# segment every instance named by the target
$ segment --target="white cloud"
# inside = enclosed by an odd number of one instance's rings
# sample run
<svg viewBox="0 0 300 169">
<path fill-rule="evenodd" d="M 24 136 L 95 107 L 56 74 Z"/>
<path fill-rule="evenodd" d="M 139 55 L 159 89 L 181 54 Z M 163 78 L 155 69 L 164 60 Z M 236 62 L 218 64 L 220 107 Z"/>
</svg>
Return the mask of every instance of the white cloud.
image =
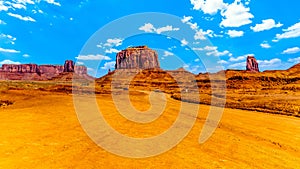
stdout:
<svg viewBox="0 0 300 169">
<path fill-rule="evenodd" d="M 248 5 L 250 4 L 251 0 L 246 0 L 245 4 Z"/>
<path fill-rule="evenodd" d="M 18 14 L 8 13 L 7 12 L 8 15 L 16 18 L 21 20 L 26 21 L 36 22 L 36 20 L 28 16 L 24 17 Z"/>
<path fill-rule="evenodd" d="M 141 30 L 145 32 L 151 33 L 154 32 L 158 34 L 162 34 L 160 33 L 164 32 L 177 31 L 181 29 L 177 28 L 173 28 L 173 26 L 172 25 L 168 25 L 163 27 L 156 28 L 150 23 L 146 23 L 146 24 L 140 27 L 139 30 Z"/>
<path fill-rule="evenodd" d="M 192 50 L 201 51 L 210 51 L 217 50 L 218 47 L 214 46 L 206 46 L 203 48 L 192 48 Z"/>
<path fill-rule="evenodd" d="M 5 43 L 15 44 L 15 42 L 17 38 L 7 34 L 2 34 L 4 33 L 0 34 L 0 40 L 4 42 Z"/>
<path fill-rule="evenodd" d="M 77 61 L 76 64 L 77 65 L 84 65 L 84 62 Z"/>
<path fill-rule="evenodd" d="M 12 4 L 13 7 L 19 9 L 26 9 L 26 6 L 21 4 Z"/>
<path fill-rule="evenodd" d="M 0 1 L 0 11 L 7 11 L 9 8 L 8 7 L 4 5 L 4 1 Z"/>
<path fill-rule="evenodd" d="M 267 49 L 267 48 L 271 48 L 271 46 L 265 41 L 259 45 L 262 46 L 260 47 Z"/>
<path fill-rule="evenodd" d="M 80 56 L 76 57 L 76 59 L 81 60 L 111 60 L 111 58 L 107 56 L 101 55 L 78 55 Z"/>
<path fill-rule="evenodd" d="M 108 47 L 117 46 L 123 45 L 122 44 L 123 39 L 119 38 L 115 38 L 113 39 L 107 39 L 107 42 L 103 45 L 106 46 L 110 46 Z M 98 46 L 97 44 L 97 47 L 102 46 L 100 45 Z"/>
<path fill-rule="evenodd" d="M 198 58 L 193 61 L 198 62 L 201 60 Z"/>
<path fill-rule="evenodd" d="M 55 0 L 46 0 L 47 3 L 52 4 L 57 6 L 61 6 L 62 5 L 58 2 L 55 2 Z"/>
<path fill-rule="evenodd" d="M 204 40 L 207 38 L 204 36 L 215 37 L 218 35 L 214 34 L 214 31 L 210 30 L 209 29 L 205 31 L 201 29 L 198 30 L 196 30 L 196 32 L 194 36 L 194 39 L 197 40 Z"/>
<path fill-rule="evenodd" d="M 8 8 L 19 9 L 26 9 L 26 8 L 25 4 L 23 4 L 16 2 L 17 3 L 13 2 L 6 1 L 5 4 L 6 4 Z"/>
<path fill-rule="evenodd" d="M 239 1 L 241 0 L 236 0 L 231 4 L 226 6 L 226 10 L 221 11 L 221 15 L 223 16 L 222 21 L 220 24 L 220 26 L 229 27 L 238 27 L 252 23 L 251 19 L 255 17 L 250 13 L 250 8 L 245 7 L 242 2 Z"/>
<path fill-rule="evenodd" d="M 189 25 L 191 29 L 196 31 L 197 29 L 198 31 L 199 27 L 197 23 L 195 23 L 187 22 L 188 26 Z"/>
<path fill-rule="evenodd" d="M 186 70 L 189 69 L 190 65 L 186 64 L 183 64 L 182 67 L 183 68 Z"/>
<path fill-rule="evenodd" d="M 249 54 L 247 55 L 239 56 L 235 58 L 234 57 L 230 57 L 229 61 L 232 62 L 236 62 L 246 60 L 247 56 L 249 56 Z"/>
<path fill-rule="evenodd" d="M 265 67 L 273 68 L 280 65 L 281 64 L 281 60 L 277 58 L 273 58 L 275 59 L 267 60 L 257 60 L 257 61 L 259 65 L 259 67 L 260 67 L 267 68 Z"/>
<path fill-rule="evenodd" d="M 172 51 L 172 50 L 177 48 L 177 46 L 172 46 L 167 49 L 171 51 Z"/>
<path fill-rule="evenodd" d="M 164 51 L 164 55 L 162 55 L 166 57 L 169 56 L 174 56 L 174 54 L 173 53 L 168 51 Z"/>
<path fill-rule="evenodd" d="M 13 0 L 17 3 L 26 5 L 27 4 L 31 4 L 31 5 L 35 4 L 35 2 L 31 0 Z M 38 2 L 40 2 L 39 0 Z"/>
<path fill-rule="evenodd" d="M 203 48 L 205 49 L 203 50 L 210 51 L 217 50 L 218 47 L 214 46 L 207 46 Z"/>
<path fill-rule="evenodd" d="M 212 15 L 216 14 L 219 10 L 223 10 L 226 6 L 223 2 L 223 0 L 190 0 L 191 4 L 193 5 L 193 9 L 195 10 L 199 10 L 203 11 L 203 13 Z"/>
<path fill-rule="evenodd" d="M 222 37 L 222 35 L 216 35 L 213 30 L 209 30 L 209 29 L 205 31 L 203 29 L 199 29 L 199 27 L 197 23 L 193 23 L 190 21 L 194 18 L 190 16 L 187 17 L 185 16 L 180 20 L 184 23 L 185 23 L 190 26 L 190 28 L 196 32 L 194 36 L 194 39 L 197 40 L 206 40 L 206 37 L 204 36 L 215 37 Z"/>
<path fill-rule="evenodd" d="M 23 54 L 23 57 L 27 58 L 31 56 L 27 54 Z"/>
<path fill-rule="evenodd" d="M 36 3 L 34 2 L 39 3 L 40 3 L 41 0 L 36 0 L 35 2 L 31 0 L 14 0 L 10 1 L 0 1 L 0 11 L 2 10 L 7 11 L 9 9 L 14 9 L 12 10 L 20 9 L 24 9 L 26 10 L 27 8 L 28 3 L 29 5 L 33 5 Z M 4 2 L 6 3 L 3 3 Z"/>
<path fill-rule="evenodd" d="M 156 32 L 159 34 L 163 32 L 177 31 L 181 29 L 177 28 L 173 28 L 173 26 L 167 25 L 168 26 L 158 28 L 157 30 L 156 28 Z"/>
<path fill-rule="evenodd" d="M 181 46 L 185 46 L 188 45 L 189 42 L 185 39 L 182 39 L 181 42 Z"/>
<path fill-rule="evenodd" d="M 193 19 L 193 17 L 191 16 L 184 16 L 182 20 L 181 18 L 182 23 L 186 23 Z"/>
<path fill-rule="evenodd" d="M 300 22 L 297 23 L 292 26 L 291 26 L 287 29 L 283 29 L 284 33 L 280 34 L 276 34 L 276 40 L 286 39 L 289 38 L 293 38 L 300 37 Z"/>
<path fill-rule="evenodd" d="M 7 53 L 19 53 L 21 52 L 14 49 L 5 49 L 0 47 L 0 52 Z"/>
<path fill-rule="evenodd" d="M 300 48 L 298 47 L 292 47 L 294 48 L 289 48 L 283 51 L 282 54 L 292 54 L 300 52 Z"/>
<path fill-rule="evenodd" d="M 272 29 L 273 28 L 278 28 L 284 25 L 280 23 L 277 23 L 277 25 L 273 19 L 265 19 L 267 20 L 262 20 L 262 23 L 260 24 L 256 24 L 253 28 L 251 25 L 250 30 L 251 28 L 254 32 L 258 32 Z"/>
<path fill-rule="evenodd" d="M 115 67 L 115 61 L 110 61 L 112 62 L 108 62 L 104 63 L 104 65 L 105 66 L 101 67 L 101 69 L 105 69 L 106 70 L 111 69 Z"/>
<path fill-rule="evenodd" d="M 0 65 L 7 64 L 22 64 L 19 62 L 17 62 L 9 60 L 4 60 L 0 62 Z"/>
<path fill-rule="evenodd" d="M 222 56 L 228 55 L 231 53 L 227 50 L 226 50 L 222 52 L 218 51 L 219 50 L 215 50 L 207 53 L 205 54 L 208 56 L 212 55 L 217 57 Z"/>
<path fill-rule="evenodd" d="M 231 38 L 240 37 L 244 35 L 244 32 L 243 31 L 229 30 L 227 33 Z"/>
<path fill-rule="evenodd" d="M 192 50 L 205 51 L 207 51 L 206 55 L 209 56 L 211 56 L 212 55 L 217 57 L 222 56 L 229 55 L 229 56 L 233 55 L 227 50 L 223 51 L 222 52 L 218 51 L 218 47 L 214 46 L 206 46 L 203 48 L 192 48 Z"/>
<path fill-rule="evenodd" d="M 197 40 L 205 40 L 206 38 L 202 29 L 201 28 L 198 32 L 197 30 L 194 36 L 194 39 Z"/>
<path fill-rule="evenodd" d="M 246 62 L 238 62 L 240 63 L 231 64 L 227 67 L 230 68 L 236 68 L 234 69 L 238 68 L 241 68 L 246 67 Z"/>
<path fill-rule="evenodd" d="M 222 60 L 220 60 L 216 63 L 221 64 L 228 64 L 228 61 Z"/>
<path fill-rule="evenodd" d="M 288 59 L 288 62 L 292 62 L 296 64 L 299 63 L 300 63 L 300 57 L 296 57 L 298 58 L 292 58 Z"/>
<path fill-rule="evenodd" d="M 149 32 L 150 33 L 155 31 L 156 30 L 152 24 L 150 23 L 146 23 L 146 24 L 140 27 L 139 30 L 141 30 L 145 32 Z"/>
<path fill-rule="evenodd" d="M 113 48 L 111 48 L 106 50 L 105 49 L 105 53 L 117 53 L 121 51 Z"/>
</svg>

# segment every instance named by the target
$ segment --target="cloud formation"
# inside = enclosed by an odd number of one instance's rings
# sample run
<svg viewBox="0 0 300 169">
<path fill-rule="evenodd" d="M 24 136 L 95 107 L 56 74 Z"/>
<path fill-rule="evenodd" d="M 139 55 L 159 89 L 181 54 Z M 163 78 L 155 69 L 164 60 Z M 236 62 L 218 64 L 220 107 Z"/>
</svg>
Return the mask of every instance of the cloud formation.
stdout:
<svg viewBox="0 0 300 169">
<path fill-rule="evenodd" d="M 81 60 L 111 60 L 111 58 L 107 56 L 101 55 L 78 55 L 80 56 L 76 57 L 76 59 Z"/>
<path fill-rule="evenodd" d="M 22 64 L 19 62 L 17 62 L 9 60 L 4 60 L 0 62 L 0 65 L 7 64 Z"/>
<path fill-rule="evenodd" d="M 144 25 L 139 28 L 139 30 L 149 33 L 153 33 L 154 32 L 158 34 L 162 34 L 160 33 L 165 32 L 178 31 L 181 29 L 177 28 L 173 28 L 173 26 L 171 25 L 169 25 L 162 27 L 155 28 L 153 24 L 149 23 L 145 23 Z"/>
<path fill-rule="evenodd" d="M 164 51 L 164 52 L 163 56 L 167 57 L 168 56 L 173 56 L 174 54 L 173 53 L 168 51 Z"/>
<path fill-rule="evenodd" d="M 103 67 L 101 67 L 101 69 L 108 70 L 109 69 L 113 69 L 115 66 L 115 61 L 110 61 L 112 62 L 108 62 L 104 63 Z"/>
<path fill-rule="evenodd" d="M 0 52 L 7 53 L 20 53 L 20 51 L 13 49 L 9 49 L 1 48 L 0 46 Z"/>
<path fill-rule="evenodd" d="M 36 22 L 37 21 L 29 16 L 25 16 L 25 17 L 18 14 L 10 13 L 11 12 L 7 13 L 8 15 L 16 18 L 21 20 L 26 21 Z"/>
<path fill-rule="evenodd" d="M 271 48 L 270 44 L 265 41 L 259 45 L 261 46 L 261 47 L 266 49 Z"/>
<path fill-rule="evenodd" d="M 239 0 L 235 0 L 232 4 L 228 5 L 227 4 L 226 10 L 221 11 L 222 18 L 222 22 L 220 24 L 221 27 L 238 27 L 252 23 L 252 20 L 250 19 L 254 18 L 253 14 L 250 13 L 250 8 L 244 6 L 244 4 Z"/>
<path fill-rule="evenodd" d="M 292 54 L 300 52 L 300 48 L 298 47 L 292 47 L 294 48 L 289 48 L 283 51 L 282 54 Z"/>
<path fill-rule="evenodd" d="M 277 23 L 277 25 L 273 19 L 272 19 L 265 19 L 267 20 L 262 20 L 262 23 L 260 24 L 256 24 L 253 28 L 252 26 L 249 28 L 255 32 L 259 32 L 272 29 L 273 28 L 278 28 L 284 25 L 280 23 Z"/>
<path fill-rule="evenodd" d="M 212 15 L 216 14 L 219 10 L 222 10 L 226 8 L 226 4 L 223 3 L 223 0 L 190 0 L 191 4 L 193 5 L 193 9 L 196 10 L 201 10 L 203 13 Z"/>
<path fill-rule="evenodd" d="M 245 34 L 244 33 L 243 31 L 229 30 L 228 30 L 227 34 L 232 38 L 239 37 L 241 37 Z"/>
<path fill-rule="evenodd" d="M 299 22 L 295 24 L 286 29 L 283 29 L 283 32 L 285 33 L 280 34 L 276 34 L 276 36 L 275 40 L 278 40 L 276 41 L 283 39 L 293 38 L 300 37 L 300 22 Z"/>
</svg>

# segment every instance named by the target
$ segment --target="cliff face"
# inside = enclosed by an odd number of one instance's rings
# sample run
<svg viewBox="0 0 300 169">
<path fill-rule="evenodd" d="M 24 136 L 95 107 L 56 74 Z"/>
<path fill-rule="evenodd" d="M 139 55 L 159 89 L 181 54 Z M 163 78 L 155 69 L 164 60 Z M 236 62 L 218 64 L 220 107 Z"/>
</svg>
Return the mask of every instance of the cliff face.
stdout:
<svg viewBox="0 0 300 169">
<path fill-rule="evenodd" d="M 86 74 L 87 76 L 87 68 L 84 66 L 74 66 L 74 62 L 70 60 L 67 60 L 64 65 L 65 66 L 59 65 L 46 65 L 26 64 L 15 65 L 11 64 L 6 64 L 2 65 L 2 68 L 0 68 L 0 79 L 9 80 L 48 80 L 59 75 L 60 74 L 64 72 L 73 72 L 76 74 L 85 76 Z"/>
<path fill-rule="evenodd" d="M 138 46 L 136 47 L 131 47 L 124 50 L 123 50 L 116 55 L 116 60 L 115 69 L 142 69 L 159 68 L 158 56 L 157 52 L 151 49 L 146 46 Z"/>
<path fill-rule="evenodd" d="M 20 73 L 37 73 L 38 71 L 38 66 L 35 64 L 29 64 L 17 65 L 13 65 L 5 64 L 3 65 L 2 66 L 2 72 Z"/>
<path fill-rule="evenodd" d="M 74 62 L 71 60 L 67 60 L 66 62 L 65 60 L 64 68 L 64 72 L 74 72 Z"/>
<path fill-rule="evenodd" d="M 258 62 L 256 60 L 254 56 L 248 56 L 247 59 L 246 70 L 248 71 L 255 72 L 259 72 Z"/>
</svg>

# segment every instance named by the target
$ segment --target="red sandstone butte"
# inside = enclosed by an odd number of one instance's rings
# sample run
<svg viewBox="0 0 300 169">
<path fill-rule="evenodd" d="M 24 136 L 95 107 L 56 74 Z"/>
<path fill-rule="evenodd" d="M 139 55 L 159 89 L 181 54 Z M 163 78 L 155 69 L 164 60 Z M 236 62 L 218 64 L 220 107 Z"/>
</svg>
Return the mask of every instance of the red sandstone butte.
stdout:
<svg viewBox="0 0 300 169">
<path fill-rule="evenodd" d="M 123 50 L 116 55 L 116 60 L 115 69 L 145 69 L 156 68 L 160 68 L 158 60 L 158 56 L 157 52 L 151 49 L 146 46 L 137 46 L 135 47 L 130 47 L 124 50 Z"/>
<path fill-rule="evenodd" d="M 49 80 L 59 75 L 64 72 L 69 72 L 77 74 L 81 76 L 86 76 L 87 74 L 87 68 L 84 66 L 74 66 L 74 62 L 70 60 L 67 60 L 63 66 L 61 65 L 47 65 L 27 64 L 17 64 L 19 65 L 11 64 L 3 64 L 0 68 L 0 80 Z"/>
<path fill-rule="evenodd" d="M 255 72 L 259 72 L 258 62 L 256 60 L 254 56 L 249 56 L 247 57 L 246 70 L 248 71 Z"/>
<path fill-rule="evenodd" d="M 71 60 L 66 60 L 64 66 L 64 72 L 74 72 L 74 62 Z"/>
</svg>

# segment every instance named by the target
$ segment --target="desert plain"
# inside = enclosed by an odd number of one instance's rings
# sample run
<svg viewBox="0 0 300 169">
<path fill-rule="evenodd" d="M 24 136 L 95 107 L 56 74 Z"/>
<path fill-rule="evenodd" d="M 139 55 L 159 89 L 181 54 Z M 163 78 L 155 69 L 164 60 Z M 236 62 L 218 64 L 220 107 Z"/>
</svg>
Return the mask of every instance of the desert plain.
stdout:
<svg viewBox="0 0 300 169">
<path fill-rule="evenodd" d="M 106 151 L 93 142 L 83 130 L 75 112 L 72 92 L 68 88 L 71 82 L 39 82 L 17 81 L 1 81 L 0 136 L 0 168 L 267 168 L 300 168 L 300 149 L 298 145 L 300 140 L 300 117 L 237 109 L 225 108 L 220 122 L 215 132 L 204 144 L 199 144 L 198 139 L 210 107 L 209 105 L 200 104 L 195 124 L 189 133 L 180 143 L 170 150 L 157 156 L 139 159 L 128 158 L 115 155 Z M 114 106 L 115 102 L 109 93 L 96 94 L 97 102 L 106 120 L 114 129 L 123 134 L 131 137 L 142 138 L 154 136 L 165 131 L 176 119 L 180 105 L 180 101 L 173 98 L 166 92 L 165 98 L 167 102 L 165 110 L 159 118 L 149 124 L 141 124 L 130 121 L 119 114 Z M 149 93 L 129 87 L 129 92 L 131 103 L 137 110 L 144 111 L 150 108 Z M 297 90 L 289 94 L 297 98 Z M 89 93 L 83 94 L 82 99 L 89 97 Z M 232 96 L 229 90 L 229 98 Z M 120 91 L 120 96 L 124 92 Z"/>
</svg>

